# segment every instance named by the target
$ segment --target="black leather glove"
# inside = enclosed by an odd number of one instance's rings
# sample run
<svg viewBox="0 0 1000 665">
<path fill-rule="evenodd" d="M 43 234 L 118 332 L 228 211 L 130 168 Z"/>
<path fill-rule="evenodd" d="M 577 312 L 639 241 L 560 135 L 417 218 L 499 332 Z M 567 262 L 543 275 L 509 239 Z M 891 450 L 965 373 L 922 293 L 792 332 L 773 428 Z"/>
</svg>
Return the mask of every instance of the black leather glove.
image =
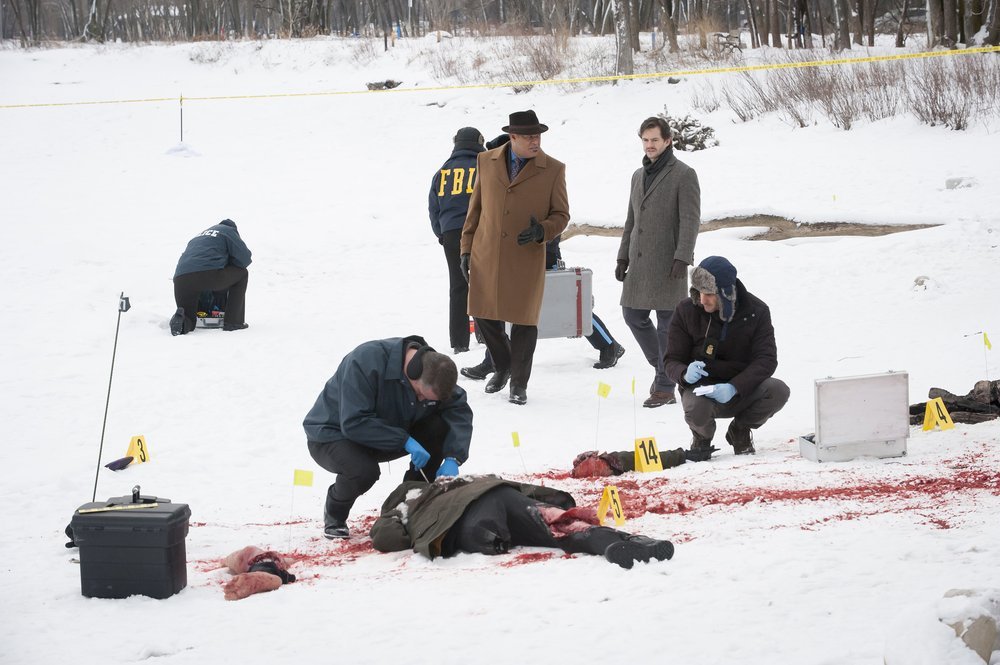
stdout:
<svg viewBox="0 0 1000 665">
<path fill-rule="evenodd" d="M 713 446 L 708 446 L 710 447 L 684 451 L 687 461 L 694 462 L 707 461 L 711 459 L 711 455 L 719 449 Z"/>
<path fill-rule="evenodd" d="M 620 282 L 624 281 L 629 263 L 628 259 L 620 259 L 617 261 L 617 265 L 615 269 L 615 278 Z"/>
<path fill-rule="evenodd" d="M 509 134 L 504 133 L 499 135 L 490 141 L 485 143 L 485 148 L 488 150 L 494 149 L 503 145 L 509 142 L 510 138 Z"/>
<path fill-rule="evenodd" d="M 461 271 L 466 281 L 469 282 L 470 278 L 470 254 L 462 254 L 460 257 L 460 265 Z"/>
<path fill-rule="evenodd" d="M 530 225 L 517 235 L 517 241 L 518 245 L 524 245 L 533 242 L 537 244 L 542 242 L 544 238 L 544 227 L 538 222 L 533 214 L 530 218 Z"/>
<path fill-rule="evenodd" d="M 443 236 L 439 236 L 437 237 L 439 244 L 440 245 L 442 245 L 443 247 L 444 241 Z"/>
<path fill-rule="evenodd" d="M 688 264 L 678 259 L 674 259 L 670 275 L 671 279 L 679 279 L 686 278 Z"/>
</svg>

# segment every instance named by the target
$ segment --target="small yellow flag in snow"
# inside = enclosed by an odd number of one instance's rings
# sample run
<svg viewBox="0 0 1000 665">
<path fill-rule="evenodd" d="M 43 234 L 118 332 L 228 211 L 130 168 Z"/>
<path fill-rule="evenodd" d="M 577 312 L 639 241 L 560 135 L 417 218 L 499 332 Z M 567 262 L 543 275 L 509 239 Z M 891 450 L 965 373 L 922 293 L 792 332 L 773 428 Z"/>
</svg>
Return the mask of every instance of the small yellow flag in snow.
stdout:
<svg viewBox="0 0 1000 665">
<path fill-rule="evenodd" d="M 599 381 L 597 391 L 599 396 L 603 398 L 607 398 L 609 394 L 611 389 L 610 385 Z"/>
<path fill-rule="evenodd" d="M 634 395 L 635 395 L 635 377 L 633 377 L 631 383 L 631 394 Z"/>
<path fill-rule="evenodd" d="M 992 345 L 990 341 L 986 332 L 984 330 L 983 334 L 983 338 L 984 344 L 988 350 L 992 350 Z"/>
<path fill-rule="evenodd" d="M 294 473 L 293 485 L 311 487 L 313 484 L 313 471 L 296 469 L 295 468 Z"/>
<path fill-rule="evenodd" d="M 514 447 L 516 448 L 520 446 L 519 436 L 518 432 L 512 432 L 512 436 L 513 446 Z"/>
</svg>

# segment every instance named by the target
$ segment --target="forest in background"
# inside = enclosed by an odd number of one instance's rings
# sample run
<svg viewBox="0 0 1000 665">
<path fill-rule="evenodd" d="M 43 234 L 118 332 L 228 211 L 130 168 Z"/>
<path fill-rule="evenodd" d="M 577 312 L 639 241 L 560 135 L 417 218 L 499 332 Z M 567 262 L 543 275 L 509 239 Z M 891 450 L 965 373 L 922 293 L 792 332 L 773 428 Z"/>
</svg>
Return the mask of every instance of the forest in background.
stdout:
<svg viewBox="0 0 1000 665">
<path fill-rule="evenodd" d="M 55 41 L 134 42 L 285 38 L 331 35 L 382 38 L 387 49 L 393 39 L 442 32 L 457 35 L 549 35 L 555 37 L 615 34 L 618 44 L 617 73 L 631 74 L 631 54 L 641 50 L 639 32 L 660 34 L 653 47 L 675 52 L 681 49 L 678 34 L 695 36 L 684 47 L 706 50 L 722 45 L 733 47 L 826 48 L 846 51 L 854 45 L 873 46 L 876 33 L 896 34 L 896 47 L 904 47 L 909 34 L 926 31 L 928 46 L 949 48 L 1000 44 L 1000 0 L 829 0 L 0 0 L 0 39 L 15 40 L 25 47 Z"/>
</svg>

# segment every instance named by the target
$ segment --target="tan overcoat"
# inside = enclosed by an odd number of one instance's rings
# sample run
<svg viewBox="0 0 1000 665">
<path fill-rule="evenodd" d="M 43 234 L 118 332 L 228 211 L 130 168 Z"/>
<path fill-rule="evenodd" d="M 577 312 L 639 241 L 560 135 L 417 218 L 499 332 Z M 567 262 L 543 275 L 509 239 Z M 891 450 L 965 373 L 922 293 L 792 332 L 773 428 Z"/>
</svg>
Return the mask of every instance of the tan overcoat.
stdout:
<svg viewBox="0 0 1000 665">
<path fill-rule="evenodd" d="M 560 234 L 566 227 L 570 218 L 565 178 L 565 165 L 542 152 L 525 164 L 513 182 L 509 180 L 507 167 L 509 144 L 478 154 L 478 174 L 462 233 L 461 254 L 471 254 L 468 312 L 473 317 L 504 321 L 524 325 L 537 325 L 544 291 L 545 243 Z M 529 227 L 532 214 L 544 228 L 543 243 L 517 244 L 517 234 Z"/>
</svg>

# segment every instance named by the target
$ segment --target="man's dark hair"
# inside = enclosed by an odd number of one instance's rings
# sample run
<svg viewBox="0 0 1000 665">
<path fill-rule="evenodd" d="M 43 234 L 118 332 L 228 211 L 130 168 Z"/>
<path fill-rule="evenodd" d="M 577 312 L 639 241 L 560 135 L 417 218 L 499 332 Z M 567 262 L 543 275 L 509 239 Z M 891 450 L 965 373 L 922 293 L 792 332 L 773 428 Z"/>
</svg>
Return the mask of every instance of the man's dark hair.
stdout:
<svg viewBox="0 0 1000 665">
<path fill-rule="evenodd" d="M 653 128 L 659 128 L 663 139 L 667 140 L 671 138 L 672 134 L 669 126 L 665 119 L 656 116 L 645 119 L 640 126 L 638 134 L 640 137 L 646 131 Z"/>
<path fill-rule="evenodd" d="M 457 382 L 457 369 L 453 360 L 449 357 L 437 352 L 429 351 L 423 355 L 423 369 L 420 380 L 423 384 L 431 389 L 440 401 L 445 401 L 450 398 Z"/>
</svg>

